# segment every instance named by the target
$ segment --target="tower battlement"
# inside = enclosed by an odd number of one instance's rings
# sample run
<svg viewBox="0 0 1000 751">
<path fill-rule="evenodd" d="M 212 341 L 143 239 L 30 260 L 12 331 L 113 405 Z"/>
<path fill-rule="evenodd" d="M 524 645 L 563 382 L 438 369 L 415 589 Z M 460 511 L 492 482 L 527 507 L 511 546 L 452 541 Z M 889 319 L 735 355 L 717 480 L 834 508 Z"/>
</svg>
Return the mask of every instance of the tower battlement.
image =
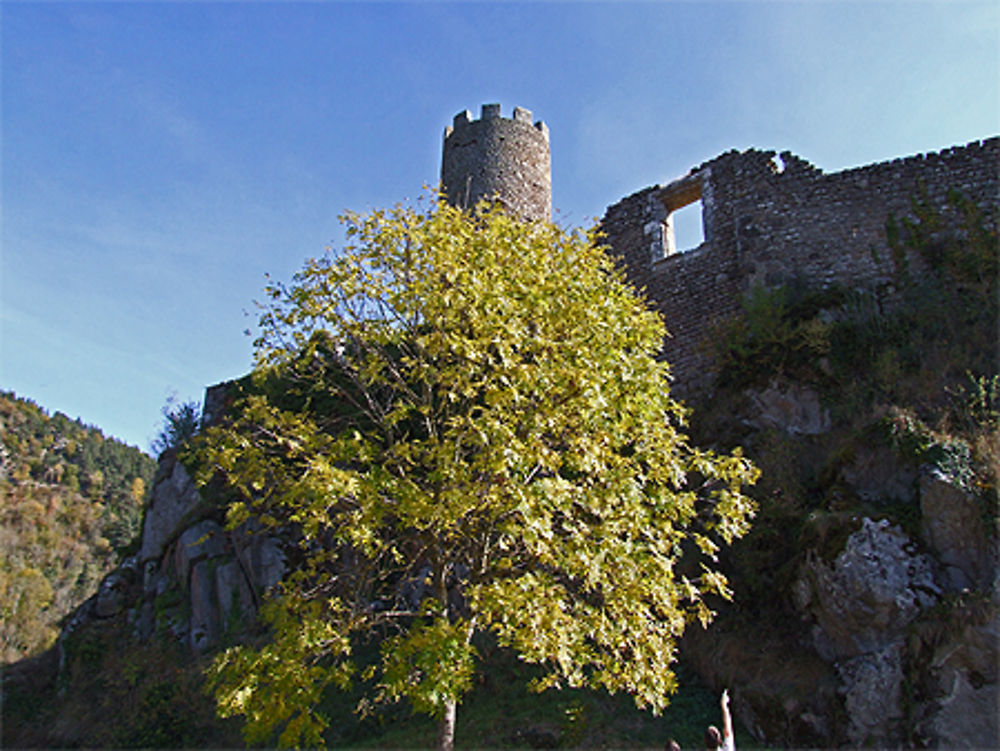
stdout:
<svg viewBox="0 0 1000 751">
<path fill-rule="evenodd" d="M 441 183 L 449 204 L 469 208 L 482 199 L 494 199 L 525 220 L 549 220 L 551 216 L 551 168 L 548 128 L 543 121 L 532 122 L 531 110 L 515 106 L 512 118 L 503 118 L 499 104 L 483 104 L 480 120 L 474 120 L 468 110 L 459 112 L 444 132 Z"/>
<path fill-rule="evenodd" d="M 513 111 L 512 120 L 530 125 L 540 132 L 548 142 L 549 136 L 549 129 L 543 121 L 539 120 L 532 124 L 532 111 L 516 105 Z M 445 139 L 457 131 L 475 122 L 469 109 L 454 115 L 453 124 L 446 126 L 444 134 Z M 502 119 L 501 106 L 495 103 L 482 105 L 481 112 L 481 120 Z"/>
</svg>

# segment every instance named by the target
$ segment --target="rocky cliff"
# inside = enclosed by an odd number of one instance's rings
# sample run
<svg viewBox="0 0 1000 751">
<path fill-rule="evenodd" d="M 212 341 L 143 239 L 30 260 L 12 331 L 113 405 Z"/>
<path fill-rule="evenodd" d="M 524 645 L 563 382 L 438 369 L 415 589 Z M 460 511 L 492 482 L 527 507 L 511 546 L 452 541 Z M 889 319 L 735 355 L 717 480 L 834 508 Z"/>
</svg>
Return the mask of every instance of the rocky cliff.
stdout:
<svg viewBox="0 0 1000 751">
<path fill-rule="evenodd" d="M 147 642 L 154 633 L 167 633 L 196 653 L 216 647 L 228 630 L 230 636 L 250 623 L 264 593 L 280 580 L 285 570 L 284 556 L 276 539 L 257 534 L 246 528 L 226 530 L 222 522 L 223 510 L 205 502 L 173 449 L 162 453 L 144 521 L 140 550 L 102 581 L 97 593 L 77 610 L 62 633 L 61 644 L 77 629 L 90 621 L 117 617 L 125 613 L 137 640 Z"/>
<path fill-rule="evenodd" d="M 885 329 L 906 307 L 883 319 L 870 341 L 837 338 L 855 312 L 812 297 L 814 304 L 787 307 L 765 328 L 783 341 L 783 348 L 770 348 L 764 328 L 756 332 L 756 344 L 739 353 L 719 375 L 719 386 L 696 406 L 694 420 L 703 439 L 743 445 L 764 474 L 756 495 L 761 512 L 749 537 L 734 546 L 726 563 L 737 596 L 708 631 L 690 630 L 683 651 L 710 686 L 731 686 L 736 713 L 761 742 L 794 746 L 1000 748 L 998 729 L 1000 606 L 998 590 L 997 483 L 1000 449 L 997 415 L 999 378 L 971 375 L 996 366 L 990 349 L 974 348 L 963 373 L 963 343 L 938 337 L 940 318 L 923 333 L 907 325 L 907 336 L 894 340 Z M 934 311 L 934 297 L 926 297 L 913 310 Z M 851 352 L 860 347 L 868 361 L 859 368 Z M 918 354 L 909 365 L 899 362 L 910 347 Z M 745 345 L 747 331 L 727 332 Z M 796 349 L 799 335 L 812 343 Z M 987 338 L 997 331 L 986 319 Z"/>
</svg>

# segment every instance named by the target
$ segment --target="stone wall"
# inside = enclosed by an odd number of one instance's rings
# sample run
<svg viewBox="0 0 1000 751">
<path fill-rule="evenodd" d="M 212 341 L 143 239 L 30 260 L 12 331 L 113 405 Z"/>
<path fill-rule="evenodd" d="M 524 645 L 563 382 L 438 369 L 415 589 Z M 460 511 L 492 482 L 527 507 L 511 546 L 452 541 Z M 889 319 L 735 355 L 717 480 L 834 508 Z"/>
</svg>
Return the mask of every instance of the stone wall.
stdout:
<svg viewBox="0 0 1000 751">
<path fill-rule="evenodd" d="M 891 282 L 895 272 L 886 231 L 888 217 L 912 216 L 912 199 L 923 195 L 947 215 L 949 194 L 956 189 L 992 215 L 1000 201 L 1000 138 L 993 138 L 959 147 L 828 174 L 788 152 L 758 151 L 728 152 L 696 168 L 670 184 L 646 188 L 609 207 L 601 224 L 607 243 L 623 261 L 630 280 L 646 293 L 664 316 L 670 335 L 664 349 L 681 391 L 701 385 L 708 379 L 708 359 L 702 350 L 713 323 L 738 312 L 742 295 L 755 285 L 777 286 L 794 280 L 822 288 L 834 283 L 855 288 L 876 288 Z M 705 241 L 697 248 L 682 253 L 672 252 L 671 212 L 700 199 Z"/>
<path fill-rule="evenodd" d="M 481 199 L 497 199 L 508 209 L 523 219 L 549 221 L 551 214 L 551 172 L 548 127 L 541 121 L 532 124 L 532 112 L 516 106 L 511 119 L 501 117 L 500 104 L 483 104 L 481 119 L 475 121 L 467 110 L 456 115 L 452 126 L 447 127 L 444 135 L 441 182 L 450 204 L 462 207 L 471 207 Z"/>
</svg>

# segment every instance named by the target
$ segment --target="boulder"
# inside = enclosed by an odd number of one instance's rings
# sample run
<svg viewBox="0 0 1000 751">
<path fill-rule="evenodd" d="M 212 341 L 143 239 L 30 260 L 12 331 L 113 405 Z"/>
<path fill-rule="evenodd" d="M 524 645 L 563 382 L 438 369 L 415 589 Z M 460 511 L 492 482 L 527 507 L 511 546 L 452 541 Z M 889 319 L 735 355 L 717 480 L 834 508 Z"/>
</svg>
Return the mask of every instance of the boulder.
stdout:
<svg viewBox="0 0 1000 751">
<path fill-rule="evenodd" d="M 900 642 L 881 649 L 840 662 L 835 666 L 841 679 L 841 688 L 847 712 L 847 738 L 851 745 L 859 748 L 865 746 L 886 747 L 899 739 L 901 724 L 904 718 L 903 701 L 903 686 L 904 674 L 902 662 L 903 649 Z"/>
<path fill-rule="evenodd" d="M 753 406 L 751 418 L 746 423 L 755 428 L 776 428 L 792 434 L 807 435 L 815 435 L 829 431 L 831 423 L 829 411 L 823 407 L 816 391 L 799 383 L 784 382 L 774 379 L 764 391 L 747 393 Z"/>
<path fill-rule="evenodd" d="M 861 528 L 848 538 L 843 550 L 831 564 L 811 554 L 793 588 L 795 607 L 815 620 L 813 633 L 815 648 L 824 659 L 836 660 L 878 651 L 902 638 L 905 628 L 920 612 L 936 602 L 940 590 L 935 585 L 932 559 L 914 551 L 912 542 L 900 529 L 884 520 L 876 522 L 864 517 Z"/>
</svg>

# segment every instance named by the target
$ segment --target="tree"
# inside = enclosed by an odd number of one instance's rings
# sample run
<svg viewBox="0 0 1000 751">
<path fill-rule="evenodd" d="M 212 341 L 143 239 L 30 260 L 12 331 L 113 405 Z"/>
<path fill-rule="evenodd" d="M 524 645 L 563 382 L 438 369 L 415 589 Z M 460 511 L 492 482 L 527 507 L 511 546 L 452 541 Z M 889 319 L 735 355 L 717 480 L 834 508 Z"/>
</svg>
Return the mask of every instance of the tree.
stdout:
<svg viewBox="0 0 1000 751">
<path fill-rule="evenodd" d="M 156 437 L 152 441 L 150 447 L 154 456 L 158 456 L 168 449 L 177 448 L 191 440 L 197 432 L 200 425 L 201 415 L 200 404 L 196 401 L 178 402 L 176 395 L 171 394 L 161 411 L 162 421 Z"/>
<path fill-rule="evenodd" d="M 201 483 L 220 476 L 239 499 L 228 508 L 230 526 L 252 517 L 266 529 L 294 530 L 296 566 L 260 610 L 269 630 L 261 643 L 232 648 L 217 658 L 209 680 L 222 715 L 244 714 L 248 742 L 264 742 L 280 729 L 279 743 L 320 745 L 328 719 L 312 711 L 326 686 L 368 682 L 376 700 L 408 699 L 416 710 L 439 717 L 439 748 L 452 748 L 457 704 L 470 687 L 477 657 L 475 638 L 492 638 L 546 669 L 536 687 L 587 686 L 630 692 L 638 705 L 662 710 L 676 683 L 670 667 L 685 623 L 711 620 L 706 594 L 728 595 L 724 577 L 710 566 L 720 541 L 727 544 L 747 530 L 753 503 L 741 492 L 757 472 L 739 453 L 721 456 L 689 446 L 683 431 L 685 408 L 669 396 L 668 365 L 656 358 L 666 331 L 589 233 L 519 221 L 485 204 L 468 213 L 437 203 L 345 217 L 348 246 L 307 263 L 290 287 L 271 283 L 262 311 L 253 382 L 225 425 L 214 427 L 195 450 Z M 356 664 L 363 639 L 378 638 L 381 656 L 367 665 Z M 693 569 L 680 570 L 681 554 L 697 558 Z"/>
</svg>

